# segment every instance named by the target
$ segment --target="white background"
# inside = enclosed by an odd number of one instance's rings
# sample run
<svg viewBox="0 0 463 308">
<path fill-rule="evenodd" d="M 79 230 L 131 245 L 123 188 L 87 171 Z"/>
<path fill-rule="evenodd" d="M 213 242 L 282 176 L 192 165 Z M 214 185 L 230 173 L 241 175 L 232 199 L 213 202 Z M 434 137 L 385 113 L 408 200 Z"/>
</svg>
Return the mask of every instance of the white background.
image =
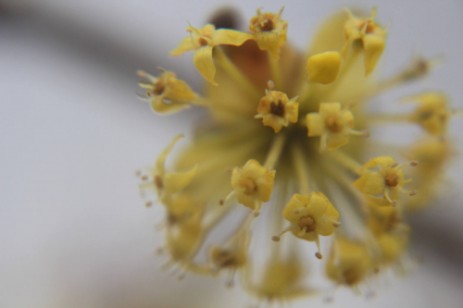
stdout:
<svg viewBox="0 0 463 308">
<path fill-rule="evenodd" d="M 181 283 L 159 268 L 163 258 L 154 257 L 154 249 L 162 243 L 162 236 L 154 231 L 154 225 L 162 219 L 159 209 L 145 209 L 137 191 L 137 181 L 133 175 L 136 168 L 148 166 L 173 136 L 194 126 L 191 113 L 162 118 L 153 115 L 147 106 L 135 98 L 137 79 L 134 72 L 139 67 L 152 71 L 157 65 L 173 69 L 198 87 L 202 82 L 195 73 L 189 55 L 173 60 L 167 54 L 185 34 L 184 29 L 188 22 L 199 26 L 223 1 L 117 1 L 103 0 L 59 1 L 55 0 L 29 1 L 5 1 L 0 16 L 0 307 L 245 307 L 252 301 L 239 290 L 225 290 L 222 282 L 191 276 Z M 379 7 L 378 18 L 389 31 L 388 50 L 381 61 L 384 74 L 391 73 L 417 54 L 431 57 L 443 55 L 446 62 L 417 88 L 442 89 L 448 93 L 455 107 L 463 108 L 462 82 L 463 78 L 463 1 L 301 1 L 233 1 L 233 6 L 239 9 L 247 20 L 258 6 L 274 11 L 285 5 L 285 18 L 290 22 L 288 38 L 303 49 L 318 24 L 335 10 L 355 4 L 368 10 L 375 4 Z M 463 218 L 461 183 L 462 159 L 457 156 L 452 163 L 447 182 L 442 185 L 444 197 L 415 221 L 416 243 L 413 247 L 424 261 L 407 277 L 387 277 L 372 287 L 379 295 L 370 300 L 356 296 L 349 290 L 339 290 L 331 307 L 459 307 L 463 301 L 461 273 Z M 453 140 L 461 145 L 462 118 L 454 119 L 451 128 Z M 297 303 L 295 307 L 318 306 L 324 303 L 319 295 Z"/>
</svg>

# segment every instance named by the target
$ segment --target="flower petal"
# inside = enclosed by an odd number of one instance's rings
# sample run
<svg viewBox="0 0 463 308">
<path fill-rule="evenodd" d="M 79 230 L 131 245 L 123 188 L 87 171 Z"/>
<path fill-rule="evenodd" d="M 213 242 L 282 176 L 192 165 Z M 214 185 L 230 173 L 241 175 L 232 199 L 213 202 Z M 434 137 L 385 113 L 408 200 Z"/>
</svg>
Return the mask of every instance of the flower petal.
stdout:
<svg viewBox="0 0 463 308">
<path fill-rule="evenodd" d="M 160 96 L 157 96 L 151 100 L 150 105 L 153 111 L 156 113 L 164 114 L 173 113 L 177 112 L 190 106 L 189 104 L 181 101 L 171 101 L 167 103 L 165 102 L 165 98 Z"/>
<path fill-rule="evenodd" d="M 189 37 L 184 38 L 178 46 L 173 50 L 169 53 L 173 56 L 177 56 L 189 51 L 197 49 L 198 47 L 191 36 L 187 36 Z"/>
<path fill-rule="evenodd" d="M 224 45 L 228 45 L 239 46 L 243 44 L 246 41 L 252 38 L 252 35 L 249 34 L 244 32 L 234 30 L 224 29 L 219 29 L 214 32 L 212 38 L 212 44 L 213 46 Z"/>
<path fill-rule="evenodd" d="M 194 57 L 194 63 L 196 67 L 202 76 L 209 82 L 214 85 L 218 85 L 214 80 L 215 72 L 216 74 L 216 69 L 213 60 L 212 54 L 212 50 L 213 50 L 211 46 L 205 46 L 196 50 Z"/>
<path fill-rule="evenodd" d="M 385 42 L 384 38 L 379 36 L 373 35 L 366 35 L 363 40 L 364 47 L 365 51 L 364 59 L 365 65 L 365 74 L 368 75 L 373 71 L 383 52 L 385 46 Z"/>
</svg>

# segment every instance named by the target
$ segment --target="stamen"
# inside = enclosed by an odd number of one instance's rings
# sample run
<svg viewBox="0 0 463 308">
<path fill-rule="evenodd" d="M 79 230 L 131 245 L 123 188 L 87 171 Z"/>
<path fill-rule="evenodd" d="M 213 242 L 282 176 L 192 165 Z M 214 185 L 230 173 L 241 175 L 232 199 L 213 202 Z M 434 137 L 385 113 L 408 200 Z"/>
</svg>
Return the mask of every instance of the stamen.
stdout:
<svg viewBox="0 0 463 308">
<path fill-rule="evenodd" d="M 377 95 L 385 91 L 399 86 L 403 84 L 411 82 L 424 77 L 432 70 L 442 63 L 443 60 L 442 57 L 435 57 L 430 59 L 426 59 L 418 57 L 406 68 L 404 70 L 393 76 L 384 80 L 378 82 L 378 84 L 374 94 Z"/>
<path fill-rule="evenodd" d="M 139 78 L 143 78 L 147 79 L 151 83 L 155 83 L 157 80 L 157 78 L 150 74 L 142 70 L 137 70 L 137 75 Z"/>
<path fill-rule="evenodd" d="M 323 258 L 322 253 L 321 255 L 321 250 L 319 237 L 317 234 L 316 238 L 315 243 L 316 241 L 317 252 L 315 254 L 316 258 L 320 260 Z"/>
<path fill-rule="evenodd" d="M 287 227 L 277 235 L 272 236 L 272 241 L 277 242 L 279 242 L 281 240 L 281 236 L 282 236 L 288 232 L 292 230 L 292 226 L 289 226 Z"/>
<path fill-rule="evenodd" d="M 351 171 L 356 174 L 360 175 L 361 174 L 361 170 L 363 167 L 360 163 L 356 161 L 351 157 L 344 152 L 337 150 L 339 151 L 330 152 L 329 155 L 332 158 L 338 163 L 347 169 Z"/>
</svg>

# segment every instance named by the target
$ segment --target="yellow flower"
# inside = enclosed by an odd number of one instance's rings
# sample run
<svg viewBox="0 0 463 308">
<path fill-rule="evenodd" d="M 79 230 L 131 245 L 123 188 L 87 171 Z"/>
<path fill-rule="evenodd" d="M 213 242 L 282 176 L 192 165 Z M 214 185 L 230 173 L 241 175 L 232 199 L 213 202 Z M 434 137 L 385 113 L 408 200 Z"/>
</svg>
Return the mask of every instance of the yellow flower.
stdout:
<svg viewBox="0 0 463 308">
<path fill-rule="evenodd" d="M 161 201 L 167 201 L 173 194 L 181 191 L 189 185 L 193 180 L 195 176 L 197 170 L 197 166 L 193 166 L 190 170 L 186 171 L 178 172 L 166 172 L 165 161 L 172 150 L 174 146 L 183 136 L 177 135 L 173 140 L 164 150 L 161 154 L 156 161 L 156 165 L 152 172 L 152 182 L 154 187 L 157 191 L 159 197 Z"/>
<path fill-rule="evenodd" d="M 165 208 L 165 250 L 170 256 L 170 262 L 184 270 L 212 276 L 227 272 L 229 285 L 238 274 L 245 290 L 267 302 L 281 302 L 312 293 L 303 283 L 309 274 L 305 269 L 314 258 L 307 258 L 305 246 L 316 244 L 316 257 L 322 260 L 321 236 L 329 236 L 335 239 L 322 244 L 332 246 L 324 264 L 326 277 L 337 284 L 355 288 L 374 272 L 400 261 L 409 243 L 408 209 L 421 209 L 439 189 L 440 176 L 452 153 L 453 146 L 447 134 L 450 105 L 443 94 L 434 91 L 415 98 L 419 106 L 410 114 L 375 114 L 370 110 L 383 110 L 381 100 L 370 99 L 386 90 L 413 81 L 429 72 L 432 66 L 428 60 L 415 61 L 387 79 L 374 79 L 370 77 L 386 45 L 386 31 L 377 24 L 374 10 L 370 17 L 360 18 L 344 12 L 335 15 L 322 26 L 308 51 L 301 51 L 286 43 L 287 22 L 281 19 L 282 12 L 264 14 L 259 10 L 250 22 L 249 33 L 226 29 L 217 30 L 210 24 L 200 29 L 189 27 L 190 34 L 172 53 L 176 55 L 190 50 L 195 51 L 194 63 L 207 82 L 201 97 L 167 70 L 157 78 L 142 74 L 149 82 L 140 85 L 156 99 L 153 108 L 158 112 L 173 112 L 189 106 L 204 109 L 204 117 L 187 146 L 179 151 L 168 167 L 165 160 L 180 137 L 175 138 L 160 155 L 153 168 L 139 174 L 143 194 L 152 192 Z M 420 124 L 423 136 L 404 133 L 404 144 L 383 144 L 373 126 L 387 124 L 381 131 L 386 133 L 399 122 Z M 410 170 L 397 161 L 409 162 Z M 406 189 L 410 181 L 415 193 Z"/>
<path fill-rule="evenodd" d="M 155 77 L 143 71 L 139 71 L 138 75 L 143 78 L 147 79 L 148 83 L 140 83 L 139 86 L 146 90 L 146 94 L 150 101 L 150 104 L 153 111 L 159 113 L 173 113 L 188 107 L 198 99 L 198 95 L 189 87 L 187 83 L 179 79 L 177 79 L 175 73 L 168 71 L 163 71 L 159 77 Z"/>
<path fill-rule="evenodd" d="M 186 269 L 194 269 L 193 260 L 205 236 L 205 231 L 201 224 L 200 217 L 197 219 L 189 221 L 167 228 L 166 235 L 166 246 L 165 248 L 168 252 L 170 256 L 170 260 L 169 265 L 179 264 Z"/>
<path fill-rule="evenodd" d="M 283 127 L 287 127 L 291 123 L 296 123 L 298 119 L 298 109 L 299 105 L 296 100 L 298 98 L 292 98 L 290 101 L 285 93 L 278 91 L 268 90 L 265 95 L 260 100 L 257 109 L 258 114 L 254 117 L 258 119 L 262 119 L 264 125 L 267 126 L 272 127 L 275 133 L 280 132 Z"/>
<path fill-rule="evenodd" d="M 411 116 L 411 121 L 418 124 L 430 134 L 440 136 L 446 133 L 449 119 L 451 115 L 451 111 L 449 109 L 446 96 L 444 94 L 435 92 L 429 92 L 411 98 L 418 103 L 418 106 Z"/>
<path fill-rule="evenodd" d="M 317 240 L 319 235 L 327 236 L 332 234 L 338 225 L 339 214 L 333 205 L 323 193 L 319 192 L 315 192 L 308 195 L 301 195 L 297 194 L 293 195 L 289 202 L 285 207 L 283 213 L 284 218 L 292 223 L 291 231 L 298 237 L 311 241 Z"/>
<path fill-rule="evenodd" d="M 376 12 L 376 8 L 372 12 L 370 17 L 366 18 L 358 18 L 354 16 L 349 12 L 349 19 L 345 25 L 345 33 L 347 40 L 345 47 L 345 53 L 352 48 L 361 48 L 364 54 L 364 60 L 365 74 L 370 74 L 374 69 L 382 54 L 385 47 L 386 35 L 386 31 L 375 22 Z M 358 41 L 360 44 L 353 46 Z"/>
<path fill-rule="evenodd" d="M 383 205 L 394 204 L 398 201 L 399 193 L 404 190 L 404 186 L 408 182 L 405 178 L 405 176 L 401 166 L 392 157 L 384 156 L 380 156 L 372 159 L 366 163 L 360 171 L 361 175 L 355 182 L 354 185 L 363 193 L 369 197 L 369 201 L 374 203 Z"/>
<path fill-rule="evenodd" d="M 231 184 L 236 194 L 238 202 L 256 211 L 260 209 L 262 202 L 265 202 L 269 200 L 272 192 L 275 175 L 275 170 L 270 170 L 261 165 L 257 160 L 249 160 L 242 168 L 236 167 L 233 171 L 231 178 Z"/>
<path fill-rule="evenodd" d="M 373 270 L 373 260 L 364 243 L 363 243 L 345 238 L 337 238 L 333 244 L 326 266 L 326 273 L 329 278 L 340 284 L 344 284 L 352 287 L 362 282 Z"/>
<path fill-rule="evenodd" d="M 317 136 L 321 137 L 320 146 L 320 150 L 323 151 L 326 149 L 330 150 L 334 150 L 348 143 L 349 135 L 353 133 L 354 117 L 351 111 L 347 110 L 341 110 L 341 103 L 328 103 L 322 102 L 319 106 L 319 112 L 314 112 L 306 114 L 306 123 L 308 131 L 308 136 L 311 137 Z"/>
<path fill-rule="evenodd" d="M 213 56 L 213 49 L 222 45 L 226 45 L 239 46 L 252 37 L 251 35 L 238 31 L 226 29 L 220 29 L 216 30 L 214 26 L 209 24 L 200 29 L 195 28 L 191 26 L 187 28 L 190 36 L 184 39 L 177 48 L 172 51 L 170 55 L 177 56 L 189 51 L 195 51 L 194 58 L 194 64 L 203 77 L 212 84 L 216 85 L 214 79 L 216 71 Z"/>
<path fill-rule="evenodd" d="M 281 48 L 283 47 L 287 39 L 287 29 L 288 23 L 281 19 L 282 9 L 277 14 L 269 12 L 262 13 L 260 9 L 257 10 L 257 15 L 250 20 L 249 27 L 249 31 L 254 37 L 260 49 L 268 51 L 271 56 L 277 58 L 279 57 Z"/>
<path fill-rule="evenodd" d="M 251 292 L 269 303 L 276 301 L 282 302 L 311 294 L 312 290 L 305 286 L 303 281 L 306 271 L 303 265 L 303 261 L 299 259 L 295 253 L 291 253 L 286 256 L 282 256 L 278 254 L 274 255 L 271 259 L 266 262 L 264 269 L 259 278 L 258 282 L 254 282 L 250 277 L 246 277 L 247 285 Z"/>
<path fill-rule="evenodd" d="M 443 170 L 454 154 L 454 150 L 449 140 L 433 137 L 427 137 L 427 138 L 420 140 L 409 148 L 407 152 L 407 157 L 412 160 L 418 162 L 418 166 L 412 170 L 411 176 L 414 180 L 414 185 L 421 188 L 418 195 L 407 198 L 404 202 L 404 207 L 409 210 L 419 210 L 430 204 L 425 201 L 432 199 L 438 191 L 439 185 L 443 179 Z"/>
<path fill-rule="evenodd" d="M 408 241 L 408 230 L 403 230 L 403 232 L 397 233 L 382 233 L 376 236 L 376 240 L 380 250 L 380 254 L 378 257 L 378 262 L 383 265 L 394 262 L 398 261 L 400 256 L 402 255 L 404 251 L 407 247 Z"/>
<path fill-rule="evenodd" d="M 250 242 L 249 225 L 249 220 L 242 225 L 241 225 L 236 233 L 224 243 L 222 245 L 212 246 L 209 252 L 209 257 L 213 271 L 218 272 L 224 270 L 228 270 L 231 275 L 227 283 L 229 287 L 232 286 L 234 276 L 237 271 L 242 269 L 247 265 L 248 257 L 248 251 Z"/>
</svg>

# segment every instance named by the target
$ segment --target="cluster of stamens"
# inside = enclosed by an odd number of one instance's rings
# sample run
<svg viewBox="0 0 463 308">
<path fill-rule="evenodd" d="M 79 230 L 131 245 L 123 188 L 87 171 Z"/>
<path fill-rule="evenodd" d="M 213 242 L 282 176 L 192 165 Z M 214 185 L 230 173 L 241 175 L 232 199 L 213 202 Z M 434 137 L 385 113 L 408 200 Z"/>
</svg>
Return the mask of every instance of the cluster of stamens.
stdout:
<svg viewBox="0 0 463 308">
<path fill-rule="evenodd" d="M 315 243 L 317 259 L 326 259 L 326 275 L 336 283 L 354 287 L 387 265 L 399 262 L 408 241 L 409 228 L 404 221 L 407 212 L 425 202 L 451 150 L 445 136 L 451 112 L 444 94 L 435 92 L 424 93 L 410 98 L 418 106 L 409 114 L 370 114 L 363 108 L 372 94 L 420 78 L 430 69 L 429 61 L 421 60 L 388 79 L 376 81 L 370 77 L 378 64 L 386 44 L 386 32 L 375 20 L 376 10 L 368 17 L 360 18 L 348 13 L 334 17 L 331 27 L 343 33 L 344 41 L 339 43 L 340 48 L 305 54 L 292 49 L 286 43 L 288 23 L 282 19 L 282 13 L 264 13 L 259 10 L 249 23 L 249 32 L 227 29 L 217 29 L 211 23 L 199 29 L 190 26 L 187 30 L 189 34 L 171 54 L 175 56 L 193 50 L 195 66 L 208 83 L 207 95 L 201 96 L 169 70 L 156 77 L 139 71 L 145 82 L 139 85 L 146 91 L 147 99 L 156 113 L 172 113 L 194 105 L 207 109 L 211 116 L 211 128 L 202 129 L 179 155 L 171 167 L 166 166 L 166 160 L 180 136 L 175 138 L 159 157 L 154 168 L 139 173 L 142 192 L 155 191 L 148 197 L 147 206 L 159 200 L 166 209 L 166 250 L 171 255 L 171 262 L 185 270 L 213 275 L 227 270 L 231 275 L 227 284 L 231 285 L 236 272 L 243 275 L 246 288 L 268 300 L 283 300 L 310 292 L 303 282 L 306 258 L 299 258 L 294 253 L 296 245 Z M 404 122 L 422 127 L 425 137 L 409 148 L 400 149 L 387 156 L 371 156 L 368 151 L 371 140 L 378 142 L 368 131 L 373 125 L 392 124 Z M 267 59 L 268 76 L 245 74 L 254 71 L 239 62 L 257 56 Z M 254 261 L 250 242 L 267 243 L 266 260 Z M 277 275 L 278 284 L 267 279 L 255 281 L 253 262 L 265 264 L 264 275 Z M 206 237 L 213 232 L 222 233 L 223 238 L 214 244 L 207 244 Z M 267 238 L 252 238 L 251 231 L 255 228 L 264 228 Z M 333 238 L 327 259 L 323 257 L 325 242 L 322 238 Z M 422 177 L 423 172 L 431 172 L 435 177 Z M 206 258 L 199 256 L 203 250 L 210 251 Z M 410 184 L 417 192 L 406 189 Z M 413 168 L 407 169 L 407 160 Z"/>
</svg>

